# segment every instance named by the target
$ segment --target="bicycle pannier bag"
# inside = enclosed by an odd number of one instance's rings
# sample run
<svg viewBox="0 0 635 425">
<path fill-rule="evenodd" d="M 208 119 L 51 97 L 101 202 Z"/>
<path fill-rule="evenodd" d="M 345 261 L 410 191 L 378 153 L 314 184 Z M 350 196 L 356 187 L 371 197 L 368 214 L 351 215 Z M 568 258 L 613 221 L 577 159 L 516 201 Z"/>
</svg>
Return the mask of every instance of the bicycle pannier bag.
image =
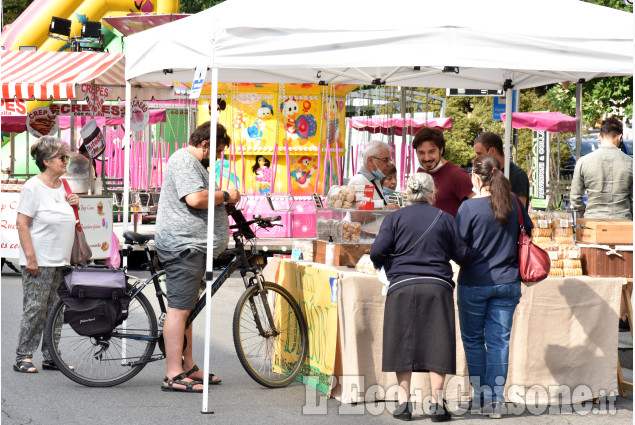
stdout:
<svg viewBox="0 0 635 425">
<path fill-rule="evenodd" d="M 533 244 L 530 237 L 526 232 L 524 228 L 524 222 L 521 210 L 521 206 L 517 198 L 512 195 L 516 202 L 518 210 L 520 229 L 520 233 L 518 241 L 518 257 L 521 279 L 527 286 L 531 286 L 547 278 L 550 270 L 550 259 L 548 253 L 538 246 Z"/>
<path fill-rule="evenodd" d="M 97 299 L 108 298 L 117 299 L 123 297 L 125 293 L 126 281 L 125 274 L 123 269 L 95 268 L 76 267 L 66 269 L 63 273 L 65 282 L 72 297 Z"/>
<path fill-rule="evenodd" d="M 123 322 L 127 318 L 130 299 L 125 293 L 126 281 L 124 270 L 118 269 L 74 267 L 70 267 L 63 271 L 64 280 L 58 288 L 58 295 L 66 307 L 64 314 L 64 322 L 69 324 L 76 333 L 83 336 L 94 336 L 108 333 Z"/>
<path fill-rule="evenodd" d="M 121 324 L 128 316 L 129 297 L 125 295 L 117 299 L 109 298 L 80 298 L 72 297 L 65 283 L 63 281 L 58 289 L 58 294 L 61 300 L 66 306 L 64 313 L 64 322 L 69 324 L 74 331 L 79 335 L 86 336 L 94 336 L 108 333 Z"/>
</svg>

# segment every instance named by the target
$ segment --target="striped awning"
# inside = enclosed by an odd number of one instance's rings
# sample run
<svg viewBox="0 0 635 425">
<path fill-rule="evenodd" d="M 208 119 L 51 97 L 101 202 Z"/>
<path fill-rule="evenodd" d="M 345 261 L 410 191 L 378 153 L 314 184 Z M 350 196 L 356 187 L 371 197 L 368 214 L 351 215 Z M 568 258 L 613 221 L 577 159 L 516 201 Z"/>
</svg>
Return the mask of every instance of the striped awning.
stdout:
<svg viewBox="0 0 635 425">
<path fill-rule="evenodd" d="M 121 87 L 125 85 L 125 65 L 123 54 L 118 53 L 23 51 L 9 50 L 1 52 L 0 69 L 0 79 L 2 83 L 2 99 L 12 99 L 10 98 L 45 100 L 53 99 L 59 100 L 76 98 L 76 84 L 92 83 L 96 85 Z"/>
</svg>

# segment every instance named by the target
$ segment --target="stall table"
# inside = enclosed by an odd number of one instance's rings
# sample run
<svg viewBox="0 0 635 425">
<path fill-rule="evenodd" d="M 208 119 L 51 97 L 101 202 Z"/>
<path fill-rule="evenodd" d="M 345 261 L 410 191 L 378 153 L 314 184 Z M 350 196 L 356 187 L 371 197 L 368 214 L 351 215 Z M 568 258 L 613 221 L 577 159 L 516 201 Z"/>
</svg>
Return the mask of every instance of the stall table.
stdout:
<svg viewBox="0 0 635 425">
<path fill-rule="evenodd" d="M 625 278 L 594 278 L 583 277 L 550 278 L 532 287 L 523 286 L 523 295 L 515 312 L 510 344 L 509 370 L 506 391 L 507 400 L 515 403 L 566 404 L 618 393 L 617 372 L 618 315 L 622 286 L 627 283 Z M 289 278 L 288 268 L 317 268 L 338 272 L 337 299 L 337 333 L 328 337 L 336 339 L 335 358 L 333 369 L 334 380 L 327 395 L 346 403 L 396 399 L 397 381 L 394 373 L 381 372 L 384 303 L 385 299 L 381 294 L 381 284 L 376 276 L 361 273 L 345 267 L 333 267 L 307 262 L 294 262 L 286 265 L 287 277 L 281 281 L 277 262 L 268 265 L 269 280 L 277 278 L 278 283 L 286 287 L 306 284 Z M 466 365 L 456 312 L 457 376 L 447 376 L 446 398 L 451 401 L 467 401 L 470 397 Z M 416 400 L 430 395 L 429 374 L 414 373 L 411 392 Z"/>
</svg>

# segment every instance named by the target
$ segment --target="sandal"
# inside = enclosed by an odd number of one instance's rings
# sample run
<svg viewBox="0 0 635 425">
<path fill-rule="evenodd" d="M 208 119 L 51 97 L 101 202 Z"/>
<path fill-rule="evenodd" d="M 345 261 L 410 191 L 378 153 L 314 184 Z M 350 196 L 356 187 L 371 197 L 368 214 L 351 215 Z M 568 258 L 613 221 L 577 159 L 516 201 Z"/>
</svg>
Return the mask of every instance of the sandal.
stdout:
<svg viewBox="0 0 635 425">
<path fill-rule="evenodd" d="M 31 361 L 20 361 L 13 365 L 13 370 L 18 372 L 25 373 L 38 373 L 38 371 L 35 367 Z M 29 370 L 31 369 L 36 369 L 34 370 Z"/>
<path fill-rule="evenodd" d="M 201 389 L 194 389 L 193 386 L 202 384 L 198 381 L 194 380 L 187 382 L 182 380 L 187 378 L 186 374 L 184 373 L 175 376 L 171 379 L 166 376 L 163 381 L 168 385 L 162 385 L 161 387 L 162 391 L 187 392 L 197 393 L 201 393 L 204 391 Z M 181 385 L 185 386 L 185 388 L 177 388 L 173 387 L 174 384 Z"/>
<path fill-rule="evenodd" d="M 212 373 L 210 373 L 209 376 L 209 385 L 217 385 L 219 384 L 223 381 L 217 377 Z M 190 375 L 191 375 L 200 370 L 197 365 L 194 365 L 190 371 L 184 373 L 189 379 Z M 198 381 L 202 383 L 203 381 L 199 379 L 195 379 Z M 196 378 L 192 378 L 190 379 L 194 379 Z M 216 380 L 213 379 L 216 378 Z"/>
<path fill-rule="evenodd" d="M 57 364 L 53 361 L 49 361 L 43 361 L 42 364 L 42 369 L 45 370 L 50 370 L 59 371 L 60 369 Z M 75 370 L 74 366 L 69 366 L 69 369 L 73 371 Z"/>
</svg>

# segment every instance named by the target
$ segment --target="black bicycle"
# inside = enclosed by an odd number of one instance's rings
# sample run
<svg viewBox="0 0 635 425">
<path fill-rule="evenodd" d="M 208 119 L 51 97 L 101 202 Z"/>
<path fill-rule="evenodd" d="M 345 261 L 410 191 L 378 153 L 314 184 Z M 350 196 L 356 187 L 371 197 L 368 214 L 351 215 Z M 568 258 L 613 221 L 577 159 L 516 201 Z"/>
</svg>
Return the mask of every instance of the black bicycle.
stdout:
<svg viewBox="0 0 635 425">
<path fill-rule="evenodd" d="M 240 211 L 235 211 L 232 215 L 237 224 L 232 226 L 235 247 L 224 252 L 235 256 L 214 282 L 210 289 L 212 297 L 234 271 L 239 270 L 246 288 L 235 308 L 233 319 L 233 338 L 236 351 L 243 367 L 255 381 L 266 387 L 283 387 L 294 381 L 302 369 L 308 350 L 308 332 L 306 322 L 297 302 L 287 290 L 276 284 L 265 281 L 260 270 L 265 258 L 257 252 L 253 243 L 255 235 L 250 226 L 254 224 L 262 228 L 271 228 L 280 217 L 265 218 L 257 216 L 247 222 Z M 124 252 L 126 256 L 134 244 L 144 249 L 152 276 L 144 281 L 126 273 L 128 294 L 131 298 L 128 317 L 122 324 L 107 334 L 89 337 L 77 335 L 69 325 L 63 321 L 65 305 L 60 301 L 50 313 L 45 324 L 44 337 L 51 347 L 57 347 L 50 353 L 63 374 L 77 383 L 94 387 L 114 386 L 127 381 L 140 372 L 148 362 L 165 359 L 162 329 L 166 314 L 166 307 L 164 287 L 165 273 L 152 256 L 147 244 L 155 236 L 124 232 Z M 150 302 L 141 291 L 153 283 L 161 313 L 158 319 Z M 205 282 L 201 283 L 203 292 L 185 325 L 190 325 L 206 305 Z M 157 344 L 161 353 L 154 353 Z"/>
</svg>

